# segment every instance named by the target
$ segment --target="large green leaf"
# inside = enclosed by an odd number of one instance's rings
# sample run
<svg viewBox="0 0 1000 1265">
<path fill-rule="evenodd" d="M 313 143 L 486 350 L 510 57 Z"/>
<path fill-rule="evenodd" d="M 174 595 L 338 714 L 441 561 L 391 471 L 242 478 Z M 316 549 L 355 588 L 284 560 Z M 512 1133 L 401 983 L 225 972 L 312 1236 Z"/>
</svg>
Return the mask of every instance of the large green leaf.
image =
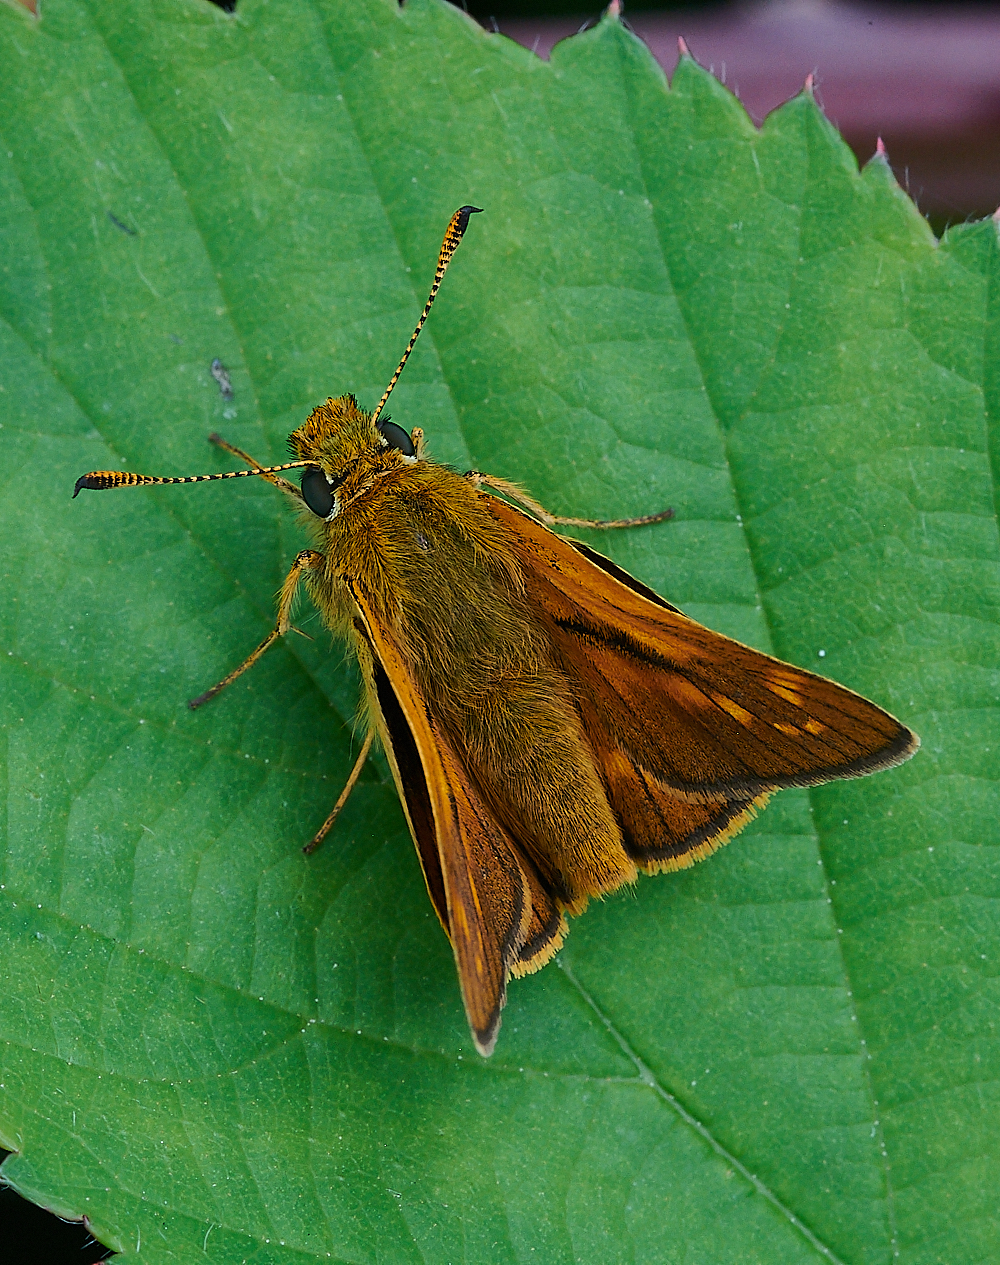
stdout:
<svg viewBox="0 0 1000 1265">
<path fill-rule="evenodd" d="M 89 1222 L 104 1242 L 152 1261 L 551 1262 L 975 1262 L 999 1255 L 998 824 L 998 244 L 991 222 L 958 229 L 939 244 L 879 159 L 862 172 L 806 93 L 755 130 L 729 92 L 687 60 L 669 88 L 645 49 L 611 18 L 541 61 L 435 0 L 243 0 L 234 18 L 195 0 L 46 0 L 41 21 L 0 5 L 0 399 L 4 469 L 2 649 L 6 816 L 0 915 L 5 984 L 0 1002 L 0 1142 L 15 1150 L 2 1174 L 28 1197 Z M 273 461 L 314 402 L 348 389 L 374 404 L 422 304 L 447 216 L 465 201 L 488 209 L 474 221 L 392 405 L 399 422 L 423 425 L 437 457 L 519 479 L 554 511 L 614 516 L 676 506 L 677 520 L 599 543 L 696 618 L 861 690 L 913 724 L 925 742 L 915 761 L 880 777 L 783 796 L 711 863 L 606 900 L 576 922 L 559 963 L 513 986 L 496 1056 L 480 1061 L 467 1034 L 448 947 L 433 916 L 384 763 L 370 765 L 333 839 L 309 861 L 298 850 L 328 810 L 350 765 L 357 677 L 314 618 L 213 705 L 191 715 L 183 703 L 237 663 L 271 625 L 273 592 L 301 539 L 277 493 L 252 482 L 68 497 L 78 473 L 105 466 L 184 475 L 232 467 L 205 439 L 212 430 Z M 225 401 L 208 369 L 216 356 L 230 368 L 235 396 Z"/>
</svg>

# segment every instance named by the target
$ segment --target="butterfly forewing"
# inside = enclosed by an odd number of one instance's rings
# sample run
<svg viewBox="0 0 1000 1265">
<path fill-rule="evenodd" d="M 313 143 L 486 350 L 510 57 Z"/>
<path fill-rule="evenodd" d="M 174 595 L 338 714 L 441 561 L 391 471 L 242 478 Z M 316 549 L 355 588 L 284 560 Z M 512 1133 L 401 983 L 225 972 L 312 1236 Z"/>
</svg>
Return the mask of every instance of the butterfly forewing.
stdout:
<svg viewBox="0 0 1000 1265">
<path fill-rule="evenodd" d="M 695 801 L 751 801 L 770 790 L 865 774 L 901 762 L 915 749 L 916 736 L 887 712 L 836 683 L 763 654 L 701 626 L 666 605 L 648 599 L 640 586 L 623 583 L 614 564 L 598 567 L 594 551 L 557 536 L 506 503 L 495 500 L 494 513 L 518 535 L 529 603 L 539 611 L 567 675 L 575 682 L 597 744 L 612 743 L 677 796 Z"/>
<path fill-rule="evenodd" d="M 489 1055 L 495 1043 L 509 975 L 526 973 L 549 959 L 559 945 L 566 926 L 561 912 L 546 890 L 532 864 L 493 815 L 420 690 L 408 663 L 355 582 L 350 587 L 363 619 L 362 667 L 383 722 L 386 744 L 432 900 L 453 945 L 466 1012 L 479 1052 Z"/>
</svg>

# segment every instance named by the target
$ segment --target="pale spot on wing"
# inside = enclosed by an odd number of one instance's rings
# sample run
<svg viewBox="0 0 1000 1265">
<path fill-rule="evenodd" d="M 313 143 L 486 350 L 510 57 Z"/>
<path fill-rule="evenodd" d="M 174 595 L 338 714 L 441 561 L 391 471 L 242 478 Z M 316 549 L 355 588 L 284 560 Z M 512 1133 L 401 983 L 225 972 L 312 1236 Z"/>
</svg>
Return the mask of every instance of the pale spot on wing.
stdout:
<svg viewBox="0 0 1000 1265">
<path fill-rule="evenodd" d="M 633 767 L 633 761 L 619 746 L 608 750 L 605 756 L 605 764 L 609 773 L 628 774 Z"/>
<path fill-rule="evenodd" d="M 800 736 L 801 731 L 796 727 L 778 722 L 774 722 L 772 727 L 789 736 L 794 737 Z"/>
<path fill-rule="evenodd" d="M 817 735 L 825 731 L 828 727 L 824 724 L 811 718 L 804 723 L 804 729 L 811 734 Z"/>
<path fill-rule="evenodd" d="M 712 692 L 711 697 L 719 706 L 744 727 L 751 728 L 756 718 L 734 701 L 724 695 Z"/>
<path fill-rule="evenodd" d="M 696 686 L 686 679 L 678 674 L 664 674 L 663 683 L 671 697 L 687 709 L 697 711 L 710 710 L 711 705 L 709 697 Z"/>
<path fill-rule="evenodd" d="M 767 687 L 775 694 L 796 706 L 801 707 L 804 705 L 801 696 L 793 689 L 788 686 L 785 682 L 780 680 L 771 679 L 766 682 Z"/>
</svg>

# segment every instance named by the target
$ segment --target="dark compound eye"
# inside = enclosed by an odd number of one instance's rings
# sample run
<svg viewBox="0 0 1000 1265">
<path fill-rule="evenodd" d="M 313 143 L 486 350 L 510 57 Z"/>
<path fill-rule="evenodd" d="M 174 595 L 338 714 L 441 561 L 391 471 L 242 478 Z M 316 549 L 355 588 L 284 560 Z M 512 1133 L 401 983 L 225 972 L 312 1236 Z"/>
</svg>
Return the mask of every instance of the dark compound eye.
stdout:
<svg viewBox="0 0 1000 1265">
<path fill-rule="evenodd" d="M 410 437 L 402 427 L 390 421 L 378 422 L 378 428 L 390 447 L 398 450 L 405 456 L 411 457 L 415 455 L 415 449 Z"/>
<path fill-rule="evenodd" d="M 321 469 L 314 467 L 307 467 L 302 474 L 300 484 L 303 497 L 309 509 L 318 516 L 326 520 L 334 508 L 334 490 Z"/>
</svg>

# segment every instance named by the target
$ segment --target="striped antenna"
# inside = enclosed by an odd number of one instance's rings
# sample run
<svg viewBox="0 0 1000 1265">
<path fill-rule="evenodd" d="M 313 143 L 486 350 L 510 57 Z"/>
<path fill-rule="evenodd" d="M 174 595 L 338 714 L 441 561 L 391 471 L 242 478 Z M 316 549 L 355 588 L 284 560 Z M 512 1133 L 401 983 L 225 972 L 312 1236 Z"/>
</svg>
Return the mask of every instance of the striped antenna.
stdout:
<svg viewBox="0 0 1000 1265">
<path fill-rule="evenodd" d="M 376 423 L 401 373 L 422 329 L 439 289 L 448 266 L 464 234 L 471 214 L 480 213 L 483 209 L 468 205 L 462 207 L 453 215 L 446 231 L 439 255 L 433 282 L 426 303 L 412 335 L 400 361 L 373 415 L 372 421 Z"/>
<path fill-rule="evenodd" d="M 81 489 L 100 490 L 143 485 L 182 484 L 275 474 L 279 472 L 312 464 L 306 461 L 300 460 L 273 466 L 230 472 L 181 477 L 159 477 L 119 471 L 94 471 L 83 475 L 77 480 L 73 494 L 74 499 Z"/>
</svg>

